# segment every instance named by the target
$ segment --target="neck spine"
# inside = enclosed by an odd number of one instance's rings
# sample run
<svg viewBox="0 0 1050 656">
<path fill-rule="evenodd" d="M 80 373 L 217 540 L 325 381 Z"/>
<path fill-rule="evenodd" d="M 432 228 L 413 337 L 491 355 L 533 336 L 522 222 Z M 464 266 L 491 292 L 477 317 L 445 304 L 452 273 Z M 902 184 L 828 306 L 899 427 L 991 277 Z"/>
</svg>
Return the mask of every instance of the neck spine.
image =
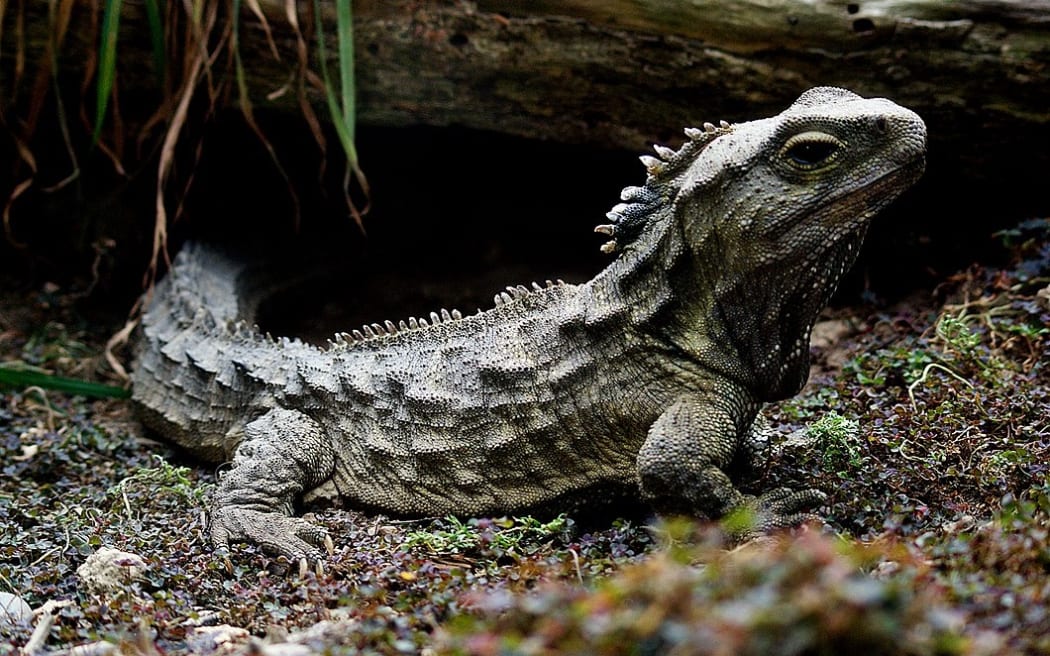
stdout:
<svg viewBox="0 0 1050 656">
<path fill-rule="evenodd" d="M 667 204 L 655 209 L 645 233 L 623 247 L 619 256 L 587 284 L 595 307 L 600 308 L 599 316 L 622 316 L 628 325 L 640 331 L 648 332 L 666 321 L 670 312 L 680 298 L 678 279 L 689 276 L 680 269 L 689 262 L 688 246 L 671 218 L 671 208 Z"/>
</svg>

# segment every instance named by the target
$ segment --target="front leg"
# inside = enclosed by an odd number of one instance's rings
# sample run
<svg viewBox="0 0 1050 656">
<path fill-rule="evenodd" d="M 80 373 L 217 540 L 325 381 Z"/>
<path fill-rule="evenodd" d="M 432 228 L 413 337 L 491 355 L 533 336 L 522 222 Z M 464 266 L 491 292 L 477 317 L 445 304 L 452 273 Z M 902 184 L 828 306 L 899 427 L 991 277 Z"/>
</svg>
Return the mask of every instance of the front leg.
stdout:
<svg viewBox="0 0 1050 656">
<path fill-rule="evenodd" d="M 734 402 L 725 398 L 713 399 L 696 394 L 682 396 L 669 406 L 651 427 L 638 456 L 637 465 L 642 496 L 659 512 L 701 513 L 715 520 L 741 508 L 750 511 L 754 518 L 754 530 L 766 531 L 793 526 L 817 518 L 804 510 L 823 501 L 824 494 L 816 490 L 793 491 L 786 489 L 773 490 L 756 498 L 739 492 L 725 471 L 733 462 L 749 461 L 757 451 L 751 441 L 757 404 L 750 402 Z"/>
<path fill-rule="evenodd" d="M 302 494 L 329 479 L 334 469 L 334 453 L 326 432 L 315 420 L 298 411 L 275 408 L 245 426 L 244 437 L 235 454 L 232 469 L 221 478 L 214 496 L 210 530 L 212 543 L 217 548 L 226 548 L 231 541 L 254 542 L 272 552 L 297 560 L 304 558 L 319 559 L 321 554 L 316 547 L 331 542 L 323 529 L 293 515 L 295 502 Z"/>
</svg>

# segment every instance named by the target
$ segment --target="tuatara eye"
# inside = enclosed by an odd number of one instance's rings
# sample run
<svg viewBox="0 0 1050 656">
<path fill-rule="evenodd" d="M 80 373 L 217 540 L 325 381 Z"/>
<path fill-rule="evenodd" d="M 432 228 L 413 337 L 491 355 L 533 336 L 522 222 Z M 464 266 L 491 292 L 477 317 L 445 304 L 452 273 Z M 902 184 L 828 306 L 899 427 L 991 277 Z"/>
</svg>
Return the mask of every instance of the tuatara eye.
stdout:
<svg viewBox="0 0 1050 656">
<path fill-rule="evenodd" d="M 785 144 L 781 152 L 783 157 L 799 168 L 806 169 L 814 169 L 828 163 L 835 158 L 842 147 L 841 143 L 834 137 L 828 134 L 820 132 L 808 132 L 791 137 Z"/>
</svg>

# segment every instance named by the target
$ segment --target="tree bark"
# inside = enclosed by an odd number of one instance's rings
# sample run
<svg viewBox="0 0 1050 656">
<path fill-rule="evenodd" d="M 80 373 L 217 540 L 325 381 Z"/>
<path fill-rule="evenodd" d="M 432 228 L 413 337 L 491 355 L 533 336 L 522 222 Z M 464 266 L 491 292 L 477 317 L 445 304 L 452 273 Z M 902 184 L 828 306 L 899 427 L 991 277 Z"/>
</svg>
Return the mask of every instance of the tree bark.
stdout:
<svg viewBox="0 0 1050 656">
<path fill-rule="evenodd" d="M 818 85 L 844 86 L 866 96 L 886 96 L 917 111 L 929 124 L 932 158 L 944 163 L 943 173 L 956 183 L 971 181 L 1009 201 L 1046 209 L 1041 182 L 1050 160 L 1050 0 L 860 0 L 848 3 L 842 0 L 501 0 L 455 1 L 359 0 L 355 5 L 358 119 L 363 126 L 456 125 L 536 138 L 640 151 L 652 142 L 678 143 L 680 128 L 722 119 L 736 121 L 768 116 L 781 110 L 806 88 Z M 271 93 L 284 85 L 295 68 L 296 39 L 287 21 L 285 0 L 260 0 L 282 59 L 276 60 L 258 20 L 246 7 L 241 15 L 240 40 L 250 93 L 256 110 L 299 111 L 294 93 Z M 125 2 L 119 50 L 122 98 L 155 88 L 142 5 Z M 64 67 L 82 66 L 91 43 L 77 34 L 89 21 L 74 20 L 62 59 Z M 46 20 L 32 17 L 49 3 L 28 2 L 30 58 L 46 39 Z M 324 5 L 329 57 L 335 53 L 332 7 Z M 297 0 L 301 25 L 312 26 L 311 2 Z M 311 86 L 310 99 L 325 117 L 321 94 Z M 11 67 L 10 38 L 4 34 L 5 67 Z M 307 41 L 311 57 L 316 53 L 315 40 Z M 134 121 L 134 108 L 124 108 L 125 116 Z"/>
<path fill-rule="evenodd" d="M 845 86 L 863 95 L 888 97 L 917 111 L 929 124 L 933 179 L 999 197 L 997 202 L 1029 212 L 1050 211 L 1042 181 L 1050 167 L 1050 1 L 962 0 L 885 0 L 797 2 L 793 0 L 634 0 L 480 0 L 476 2 L 391 3 L 378 1 L 358 3 L 356 35 L 360 122 L 367 125 L 458 125 L 537 138 L 640 150 L 653 142 L 678 143 L 680 128 L 722 119 L 740 121 L 778 113 L 805 89 L 818 85 Z M 255 88 L 266 88 L 265 79 L 281 79 L 265 72 Z"/>
<path fill-rule="evenodd" d="M 816 85 L 842 85 L 864 95 L 888 96 L 928 117 L 942 141 L 972 140 L 977 126 L 996 132 L 1050 124 L 1050 2 L 902 0 L 837 1 L 751 0 L 734 2 L 663 0 L 640 2 L 597 0 L 482 0 L 476 4 L 428 5 L 411 13 L 380 2 L 362 8 L 358 30 L 361 121 L 390 125 L 410 123 L 453 124 L 573 142 L 581 141 L 637 148 L 688 125 L 721 118 L 740 120 L 779 111 L 803 90 Z"/>
</svg>

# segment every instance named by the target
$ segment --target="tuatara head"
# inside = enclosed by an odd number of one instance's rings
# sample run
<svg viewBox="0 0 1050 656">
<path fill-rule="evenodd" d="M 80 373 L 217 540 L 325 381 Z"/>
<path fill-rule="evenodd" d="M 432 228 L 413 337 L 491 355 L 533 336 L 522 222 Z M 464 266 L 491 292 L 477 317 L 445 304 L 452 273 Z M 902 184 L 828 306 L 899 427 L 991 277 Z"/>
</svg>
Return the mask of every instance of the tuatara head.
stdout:
<svg viewBox="0 0 1050 656">
<path fill-rule="evenodd" d="M 779 261 L 780 266 L 799 260 L 811 260 L 813 251 L 823 252 L 844 238 L 863 231 L 871 217 L 907 188 L 923 173 L 926 148 L 926 128 L 920 116 L 886 99 L 866 99 L 843 89 L 820 87 L 807 91 L 781 115 L 731 126 L 705 146 L 675 180 L 674 211 L 701 254 L 712 235 L 732 249 L 731 261 L 760 268 Z"/>
<path fill-rule="evenodd" d="M 656 157 L 642 157 L 649 173 L 645 186 L 625 188 L 621 203 L 608 215 L 612 223 L 597 230 L 614 238 L 604 248 L 623 252 L 613 269 L 627 282 L 643 271 L 661 271 L 654 279 L 668 281 L 667 300 L 646 316 L 664 316 L 665 330 L 683 351 L 694 353 L 711 367 L 732 366 L 734 376 L 748 378 L 759 396 L 770 399 L 792 394 L 804 383 L 808 369 L 808 340 L 812 324 L 855 257 L 871 217 L 916 181 L 924 169 L 927 130 L 919 115 L 886 99 L 866 99 L 844 89 L 821 87 L 808 90 L 783 113 L 767 119 L 686 130 L 689 140 L 677 151 L 657 146 Z M 640 299 L 646 285 L 624 282 L 630 299 Z"/>
</svg>

